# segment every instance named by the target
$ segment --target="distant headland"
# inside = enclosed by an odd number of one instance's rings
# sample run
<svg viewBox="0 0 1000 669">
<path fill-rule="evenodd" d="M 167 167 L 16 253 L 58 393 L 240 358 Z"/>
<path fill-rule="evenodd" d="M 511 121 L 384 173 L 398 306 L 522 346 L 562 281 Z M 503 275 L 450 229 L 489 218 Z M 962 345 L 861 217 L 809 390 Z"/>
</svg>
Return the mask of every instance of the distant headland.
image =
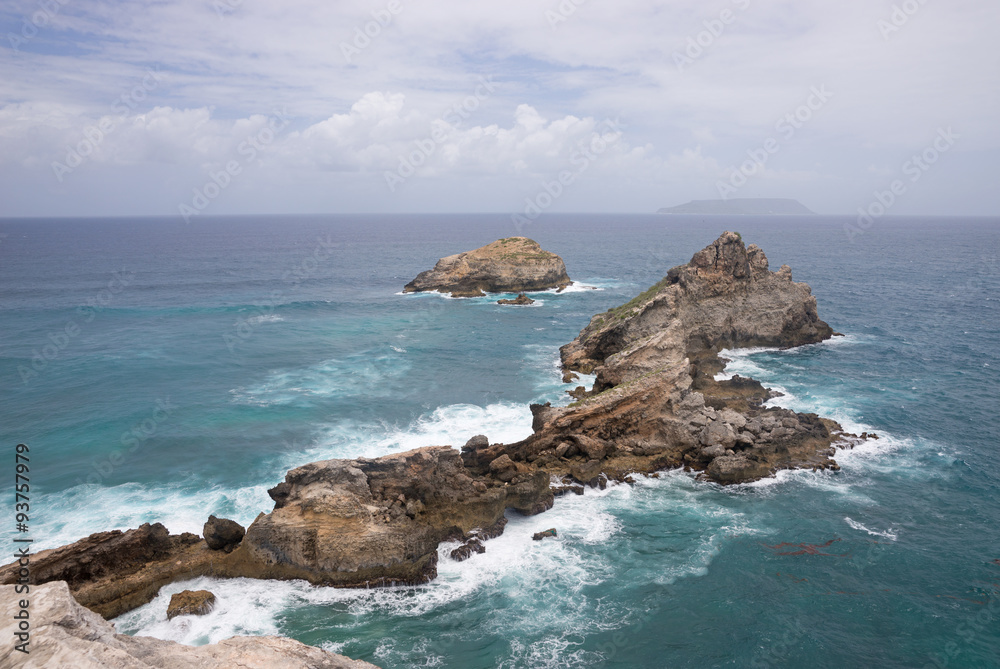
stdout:
<svg viewBox="0 0 1000 669">
<path fill-rule="evenodd" d="M 712 200 L 694 200 L 682 205 L 658 210 L 657 214 L 694 214 L 717 215 L 815 215 L 815 213 L 794 199 L 765 198 L 742 198 L 744 199 Z"/>
</svg>

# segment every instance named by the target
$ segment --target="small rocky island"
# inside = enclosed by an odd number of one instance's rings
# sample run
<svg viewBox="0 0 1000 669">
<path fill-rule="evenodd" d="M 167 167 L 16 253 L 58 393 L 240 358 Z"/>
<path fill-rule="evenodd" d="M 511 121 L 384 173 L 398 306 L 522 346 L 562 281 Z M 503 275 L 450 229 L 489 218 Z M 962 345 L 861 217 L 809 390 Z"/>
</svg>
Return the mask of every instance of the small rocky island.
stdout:
<svg viewBox="0 0 1000 669">
<path fill-rule="evenodd" d="M 328 460 L 293 469 L 269 493 L 275 504 L 271 513 L 260 513 L 246 531 L 231 521 L 211 517 L 203 530 L 208 542 L 195 534 L 171 535 L 162 524 L 94 534 L 71 545 L 31 555 L 32 584 L 64 580 L 78 603 L 110 619 L 152 600 L 163 585 L 200 576 L 303 579 L 320 586 L 365 587 L 423 583 L 436 577 L 441 542 L 459 542 L 446 559 L 475 559 L 505 527 L 507 510 L 528 515 L 546 512 L 559 494 L 584 494 L 586 488 L 633 482 L 632 475 L 682 468 L 711 483 L 726 485 L 754 481 L 783 469 L 839 470 L 833 457 L 837 445 L 845 447 L 876 436 L 844 434 L 839 424 L 820 416 L 764 406 L 772 394 L 757 381 L 738 377 L 715 380 L 724 367 L 721 349 L 764 346 L 786 348 L 822 342 L 836 333 L 817 315 L 817 304 L 808 285 L 794 282 L 788 265 L 772 272 L 763 250 L 728 231 L 633 300 L 593 317 L 579 335 L 561 349 L 562 366 L 570 379 L 573 371 L 596 375 L 593 389 L 580 388 L 570 406 L 531 405 L 533 435 L 513 444 L 491 443 L 486 436 L 474 436 L 459 451 L 449 446 L 430 446 L 382 457 Z M 19 566 L 16 562 L 0 569 L 0 583 L 17 584 Z M 514 248 L 526 248 L 527 241 L 517 237 Z"/>
<path fill-rule="evenodd" d="M 565 288 L 572 283 L 566 271 L 565 263 L 560 256 L 542 249 L 536 241 L 523 237 L 511 237 L 498 240 L 481 248 L 439 259 L 433 269 L 422 272 L 403 288 L 406 293 L 434 291 L 450 294 L 454 297 L 478 297 L 488 293 L 520 293 Z"/>
<path fill-rule="evenodd" d="M 535 300 L 527 297 L 525 293 L 521 293 L 514 299 L 501 299 L 496 302 L 500 305 L 529 306 L 534 304 Z"/>
</svg>

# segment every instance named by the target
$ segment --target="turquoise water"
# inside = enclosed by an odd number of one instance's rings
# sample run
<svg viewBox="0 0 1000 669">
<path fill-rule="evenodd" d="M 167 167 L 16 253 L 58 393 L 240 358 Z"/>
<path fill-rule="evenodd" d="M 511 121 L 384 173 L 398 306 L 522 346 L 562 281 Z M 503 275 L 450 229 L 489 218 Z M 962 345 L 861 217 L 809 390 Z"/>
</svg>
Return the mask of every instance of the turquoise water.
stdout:
<svg viewBox="0 0 1000 669">
<path fill-rule="evenodd" d="M 121 630 L 200 645 L 236 634 L 283 634 L 387 667 L 924 667 L 1000 667 L 999 458 L 1000 220 L 886 219 L 849 244 L 841 220 L 628 216 L 548 216 L 522 232 L 563 257 L 580 290 L 542 294 L 531 308 L 502 308 L 491 300 L 398 294 L 405 282 L 443 256 L 516 233 L 506 216 L 221 218 L 185 225 L 169 219 L 0 221 L 0 375 L 3 379 L 2 443 L 31 445 L 35 545 L 51 548 L 102 530 L 161 520 L 174 532 L 197 531 L 211 512 L 246 523 L 273 506 L 265 493 L 291 467 L 318 459 L 382 454 L 432 444 L 460 444 L 479 432 L 506 443 L 530 434 L 529 401 L 566 402 L 557 353 L 596 313 L 628 300 L 729 228 L 765 248 L 773 268 L 785 263 L 814 289 L 821 316 L 846 337 L 793 351 L 731 351 L 727 372 L 753 376 L 786 394 L 774 403 L 835 418 L 854 431 L 876 431 L 882 439 L 838 456 L 842 472 L 794 472 L 752 485 L 721 488 L 676 472 L 580 497 L 562 497 L 549 513 L 512 521 L 484 555 L 459 564 L 442 557 L 438 581 L 416 588 L 362 591 L 315 588 L 306 584 L 203 579 L 168 586 L 154 602 L 115 621 Z M 170 593 L 195 586 L 211 588 L 221 603 L 208 617 L 164 620 Z M 535 544 L 530 533 L 556 526 L 560 538 Z"/>
</svg>

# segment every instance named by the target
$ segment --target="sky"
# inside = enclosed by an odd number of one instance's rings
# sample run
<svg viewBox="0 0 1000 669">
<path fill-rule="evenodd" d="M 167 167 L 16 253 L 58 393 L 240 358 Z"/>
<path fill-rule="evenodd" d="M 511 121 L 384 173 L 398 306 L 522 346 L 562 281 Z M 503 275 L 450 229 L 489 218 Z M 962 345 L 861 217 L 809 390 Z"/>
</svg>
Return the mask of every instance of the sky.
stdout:
<svg viewBox="0 0 1000 669">
<path fill-rule="evenodd" d="M 80 0 L 6 0 L 0 7 L 0 216 L 184 216 L 277 213 L 501 212 L 533 218 L 542 212 L 648 213 L 695 199 L 760 197 L 793 198 L 820 214 L 1000 215 L 996 170 L 1000 157 L 1000 4 L 994 0 L 613 0 L 506 0 L 502 3 L 443 0 L 170 0 L 121 2 Z"/>
</svg>

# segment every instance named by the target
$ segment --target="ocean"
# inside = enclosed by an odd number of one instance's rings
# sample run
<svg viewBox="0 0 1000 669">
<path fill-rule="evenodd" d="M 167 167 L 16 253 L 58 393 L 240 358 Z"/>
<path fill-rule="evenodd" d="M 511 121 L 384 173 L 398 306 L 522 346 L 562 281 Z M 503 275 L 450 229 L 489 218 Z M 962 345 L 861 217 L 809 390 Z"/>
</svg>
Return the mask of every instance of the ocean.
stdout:
<svg viewBox="0 0 1000 669">
<path fill-rule="evenodd" d="M 13 446 L 24 442 L 31 448 L 32 536 L 38 549 L 62 545 L 99 531 L 161 521 L 173 532 L 199 532 L 210 513 L 246 524 L 274 506 L 266 493 L 292 467 L 322 459 L 381 455 L 427 445 L 461 445 L 477 433 L 507 443 L 531 434 L 529 402 L 569 403 L 558 367 L 558 347 L 572 340 L 593 315 L 629 300 L 729 229 L 764 248 L 774 270 L 785 263 L 817 296 L 820 316 L 845 337 L 788 351 L 760 349 L 727 352 L 727 374 L 749 375 L 784 394 L 772 403 L 835 418 L 851 432 L 876 432 L 880 439 L 838 454 L 841 472 L 790 471 L 754 484 L 721 488 L 679 471 L 558 499 L 553 510 L 529 519 L 512 513 L 504 536 L 487 543 L 487 553 L 456 564 L 442 545 L 438 580 L 418 587 L 343 591 L 294 582 L 201 579 L 166 586 L 154 601 L 115 620 L 120 631 L 200 645 L 238 634 L 280 634 L 386 667 L 993 667 L 1000 665 L 1000 286 L 1000 219 L 886 217 L 849 240 L 845 218 L 547 215 L 516 231 L 507 215 L 286 216 L 112 219 L 0 220 L 0 439 L 13 473 Z M 500 307 L 490 298 L 453 299 L 434 294 L 402 295 L 402 285 L 442 257 L 521 233 L 563 257 L 577 286 L 563 293 L 540 293 L 532 307 Z M 164 618 L 170 593 L 203 587 L 218 595 L 218 607 L 205 617 Z M 558 539 L 532 542 L 531 533 L 556 527 Z M 12 472 L 3 485 L 3 498 L 13 503 Z"/>
</svg>

